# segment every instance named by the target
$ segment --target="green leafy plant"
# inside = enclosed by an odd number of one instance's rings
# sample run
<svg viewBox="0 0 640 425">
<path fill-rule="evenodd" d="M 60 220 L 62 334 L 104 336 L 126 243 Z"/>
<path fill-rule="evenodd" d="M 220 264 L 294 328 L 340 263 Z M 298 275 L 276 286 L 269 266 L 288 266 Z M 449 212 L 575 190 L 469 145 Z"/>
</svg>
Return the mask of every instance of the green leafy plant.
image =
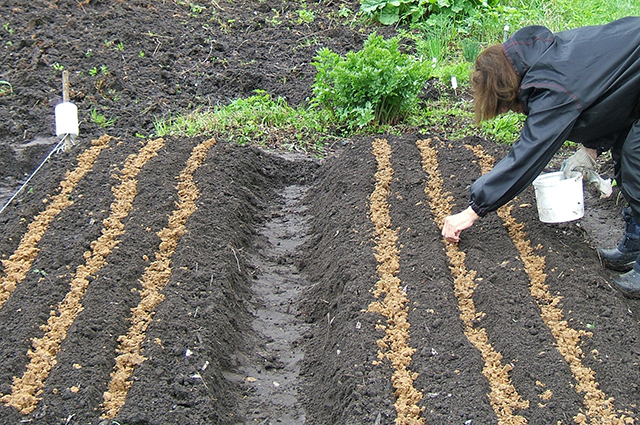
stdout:
<svg viewBox="0 0 640 425">
<path fill-rule="evenodd" d="M 321 44 L 318 38 L 319 37 L 307 37 L 309 38 L 305 38 L 299 43 L 298 47 L 308 47 Z M 294 48 L 295 51 L 298 48 Z"/>
<path fill-rule="evenodd" d="M 300 24 L 305 23 L 310 23 L 314 21 L 315 19 L 315 15 L 313 11 L 308 9 L 307 8 L 305 3 L 303 1 L 302 5 L 302 9 L 297 10 L 298 17 L 296 21 L 296 23 Z"/>
<path fill-rule="evenodd" d="M 8 81 L 0 80 L 0 97 L 6 95 L 13 94 L 13 90 L 12 86 Z"/>
<path fill-rule="evenodd" d="M 107 66 L 105 65 L 101 65 L 100 68 L 96 67 L 91 68 L 89 71 L 89 75 L 93 76 L 97 76 L 99 73 L 105 76 L 109 74 L 109 71 Z"/>
<path fill-rule="evenodd" d="M 51 280 L 48 273 L 45 270 L 36 268 L 32 270 L 32 273 L 37 274 L 41 276 L 41 278 L 45 278 L 50 281 L 52 281 Z"/>
<path fill-rule="evenodd" d="M 223 33 L 228 34 L 233 30 L 235 22 L 235 19 L 227 19 L 227 21 L 225 22 L 219 20 L 220 28 L 220 29 Z"/>
<path fill-rule="evenodd" d="M 353 11 L 347 7 L 343 6 L 339 9 L 338 14 L 338 16 L 341 18 L 347 18 L 353 15 Z"/>
<path fill-rule="evenodd" d="M 206 7 L 198 4 L 193 3 L 189 3 L 189 8 L 192 14 L 194 15 L 198 15 L 205 11 L 206 9 Z"/>
<path fill-rule="evenodd" d="M 380 124 L 396 124 L 414 105 L 418 95 L 429 75 L 429 63 L 418 60 L 399 51 L 399 38 L 386 39 L 373 33 L 366 40 L 361 51 L 347 53 L 344 58 L 326 48 L 320 50 L 313 63 L 317 70 L 316 80 L 312 87 L 314 95 L 312 105 L 327 108 L 337 120 L 347 124 L 349 128 L 363 127 L 373 122 Z"/>
<path fill-rule="evenodd" d="M 521 128 L 524 121 L 524 115 L 512 112 L 508 112 L 488 121 L 483 121 L 480 126 L 485 135 L 493 139 L 497 142 L 512 145 L 519 137 Z"/>
<path fill-rule="evenodd" d="M 272 12 L 274 12 L 274 16 L 272 17 L 267 17 L 265 18 L 265 22 L 273 26 L 277 26 L 282 24 L 282 19 L 281 21 L 280 13 L 278 10 L 272 9 Z"/>
<path fill-rule="evenodd" d="M 45 271 L 37 268 L 33 270 L 33 273 L 43 275 L 41 276 L 45 277 L 49 274 Z"/>
<path fill-rule="evenodd" d="M 113 118 L 107 119 L 106 116 L 100 113 L 95 109 L 94 108 L 91 112 L 91 121 L 99 126 L 104 128 L 113 126 L 116 121 L 117 120 Z"/>
<path fill-rule="evenodd" d="M 94 67 L 92 68 L 88 71 L 89 75 L 94 76 L 98 76 L 96 75 L 101 74 L 105 76 L 109 74 L 109 71 L 107 66 L 106 65 L 102 65 L 98 68 L 99 67 Z"/>
<path fill-rule="evenodd" d="M 473 64 L 466 61 L 462 61 L 458 62 L 449 62 L 441 63 L 439 62 L 434 65 L 437 65 L 431 69 L 431 76 L 437 78 L 445 84 L 450 84 L 452 77 L 456 77 L 458 83 L 467 83 L 469 79 Z"/>
<path fill-rule="evenodd" d="M 366 17 L 377 21 L 385 25 L 391 25 L 410 16 L 410 17 L 416 17 L 411 20 L 416 20 L 420 19 L 426 15 L 428 11 L 428 4 L 418 1 L 388 0 L 362 0 L 360 10 Z"/>
<path fill-rule="evenodd" d="M 367 17 L 377 21 L 385 25 L 390 25 L 400 22 L 410 22 L 415 23 L 425 19 L 430 15 L 435 14 L 450 14 L 462 16 L 470 14 L 475 9 L 487 5 L 494 5 L 498 3 L 498 0 L 362 0 L 360 11 Z"/>
</svg>

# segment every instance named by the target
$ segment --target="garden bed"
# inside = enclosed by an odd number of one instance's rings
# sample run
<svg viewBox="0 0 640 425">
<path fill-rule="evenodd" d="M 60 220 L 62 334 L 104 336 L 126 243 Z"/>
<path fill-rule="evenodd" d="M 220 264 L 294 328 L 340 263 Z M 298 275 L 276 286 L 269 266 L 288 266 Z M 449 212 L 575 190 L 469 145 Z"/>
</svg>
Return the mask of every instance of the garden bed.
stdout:
<svg viewBox="0 0 640 425">
<path fill-rule="evenodd" d="M 7 1 L 0 11 L 11 30 L 1 63 L 0 79 L 11 82 L 14 93 L 0 97 L 3 180 L 9 194 L 41 161 L 54 144 L 52 110 L 60 95 L 55 62 L 71 71 L 72 99 L 80 107 L 81 135 L 71 151 L 54 155 L 0 216 L 0 330 L 0 415 L 7 423 L 80 424 L 234 424 L 245 423 L 330 424 L 404 424 L 633 423 L 636 417 L 639 374 L 638 303 L 621 296 L 608 285 L 612 275 L 601 266 L 594 246 L 614 243 L 622 234 L 617 196 L 600 200 L 586 190 L 586 218 L 570 223 L 550 225 L 539 222 L 532 189 L 465 232 L 457 246 L 444 243 L 439 232 L 445 215 L 466 207 L 469 185 L 505 154 L 507 149 L 477 136 L 452 141 L 440 134 L 383 135 L 345 139 L 321 159 L 272 147 L 239 146 L 219 136 L 149 138 L 155 117 L 230 101 L 261 89 L 300 105 L 309 95 L 314 73 L 309 63 L 320 44 L 341 53 L 361 46 L 364 37 L 358 30 L 330 17 L 345 5 L 307 3 L 316 13 L 313 23 L 296 22 L 300 3 L 211 3 L 204 12 L 186 4 L 101 2 L 61 3 Z M 93 109 L 118 120 L 107 129 L 88 119 Z M 548 166 L 556 170 L 563 153 Z"/>
</svg>

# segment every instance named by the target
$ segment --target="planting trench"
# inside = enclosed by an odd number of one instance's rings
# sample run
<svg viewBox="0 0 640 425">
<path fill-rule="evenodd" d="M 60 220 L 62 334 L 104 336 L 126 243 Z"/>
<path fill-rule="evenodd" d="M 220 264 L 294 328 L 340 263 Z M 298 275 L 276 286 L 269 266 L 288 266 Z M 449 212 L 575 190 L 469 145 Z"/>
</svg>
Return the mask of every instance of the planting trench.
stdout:
<svg viewBox="0 0 640 425">
<path fill-rule="evenodd" d="M 466 231 L 459 245 L 444 243 L 439 232 L 445 216 L 465 207 L 469 184 L 504 154 L 504 150 L 478 138 L 447 142 L 424 134 L 354 139 L 325 161 L 237 146 L 207 138 L 134 141 L 104 137 L 53 162 L 0 218 L 5 234 L 0 242 L 1 268 L 0 416 L 7 422 L 173 424 L 177 423 L 398 424 L 442 423 L 487 424 L 559 423 L 612 424 L 634 423 L 637 413 L 640 343 L 638 339 L 637 302 L 622 298 L 606 284 L 611 276 L 599 265 L 589 220 L 549 226 L 538 222 L 531 189 Z M 613 200 L 589 200 L 588 206 L 607 215 L 620 210 Z"/>
</svg>

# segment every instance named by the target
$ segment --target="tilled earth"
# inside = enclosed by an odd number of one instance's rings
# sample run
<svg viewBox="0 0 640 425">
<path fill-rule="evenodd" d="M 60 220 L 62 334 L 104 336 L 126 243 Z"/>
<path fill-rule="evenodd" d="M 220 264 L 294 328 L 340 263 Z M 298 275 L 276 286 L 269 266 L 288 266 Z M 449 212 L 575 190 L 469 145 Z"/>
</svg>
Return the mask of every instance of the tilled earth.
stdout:
<svg viewBox="0 0 640 425">
<path fill-rule="evenodd" d="M 62 63 L 64 40 L 77 48 L 76 61 L 87 60 L 85 39 L 148 43 L 144 51 L 174 55 L 171 67 L 138 64 L 112 75 L 120 99 L 111 107 L 120 124 L 108 130 L 83 122 L 79 143 L 69 152 L 55 155 L 1 215 L 0 259 L 0 423 L 73 424 L 548 424 L 623 424 L 637 421 L 639 380 L 638 302 L 623 298 L 608 285 L 612 275 L 601 266 L 594 246 L 611 243 L 621 237 L 620 202 L 616 195 L 601 201 L 586 190 L 586 216 L 577 222 L 550 225 L 539 222 L 531 187 L 502 209 L 477 222 L 455 246 L 442 241 L 439 229 L 445 216 L 466 207 L 468 186 L 505 154 L 505 149 L 478 137 L 450 141 L 437 134 L 383 135 L 346 140 L 322 159 L 270 149 L 235 145 L 220 137 L 139 138 L 135 134 L 153 131 L 145 109 L 156 104 L 160 114 L 199 92 L 213 103 L 249 93 L 224 84 L 166 92 L 179 78 L 193 78 L 192 66 L 213 66 L 203 59 L 211 52 L 236 63 L 224 81 L 239 80 L 240 45 L 269 46 L 269 51 L 289 54 L 285 74 L 259 67 L 279 62 L 277 55 L 249 65 L 256 86 L 299 101 L 308 95 L 312 71 L 307 64 L 317 46 L 297 49 L 300 39 L 269 44 L 267 19 L 300 5 L 260 3 L 207 4 L 226 24 L 244 29 L 246 42 L 225 39 L 226 50 L 218 51 L 189 37 L 210 30 L 203 15 L 194 16 L 189 5 L 169 3 L 23 3 L 3 2 L 0 14 L 14 31 L 1 70 L 0 79 L 12 82 L 14 94 L 1 97 L 4 178 L 10 188 L 43 159 L 51 144 L 31 143 L 38 137 L 51 140 L 43 112 L 54 103 L 56 78 L 49 63 Z M 292 24 L 288 34 L 316 35 L 330 46 L 357 48 L 362 36 L 350 26 L 330 34 L 324 16 L 344 5 L 308 4 L 321 11 L 313 25 Z M 201 46 L 192 58 L 171 51 L 177 45 Z M 83 116 L 95 106 L 87 95 L 75 99 Z M 159 75 L 143 78 L 148 89 L 126 85 L 147 71 Z M 288 86 L 294 61 L 304 63 L 294 85 Z M 250 36 L 247 16 L 265 21 Z M 216 32 L 216 37 L 243 37 L 242 32 Z M 76 74 L 73 88 L 90 87 Z M 36 94 L 47 82 L 52 83 L 49 94 Z M 153 87 L 166 71 L 168 84 Z M 58 36 L 46 29 L 58 24 Z"/>
</svg>

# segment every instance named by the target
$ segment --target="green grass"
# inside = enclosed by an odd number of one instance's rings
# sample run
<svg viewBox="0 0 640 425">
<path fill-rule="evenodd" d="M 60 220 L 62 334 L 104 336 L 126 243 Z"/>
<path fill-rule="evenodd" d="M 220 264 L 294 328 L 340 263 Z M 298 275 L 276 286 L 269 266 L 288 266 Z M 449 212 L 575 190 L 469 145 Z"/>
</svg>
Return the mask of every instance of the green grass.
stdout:
<svg viewBox="0 0 640 425">
<path fill-rule="evenodd" d="M 607 2 L 600 0 L 555 0 L 549 3 L 554 7 L 548 11 L 552 13 L 546 16 L 542 23 L 554 31 L 568 29 L 588 25 L 594 25 L 603 24 L 616 19 L 626 16 L 636 16 L 640 15 L 640 3 L 635 0 L 612 0 Z"/>
<path fill-rule="evenodd" d="M 338 137 L 327 131 L 331 126 L 328 115 L 305 107 L 294 108 L 289 106 L 283 98 L 274 99 L 264 91 L 256 91 L 256 95 L 243 99 L 239 99 L 226 106 L 218 107 L 206 111 L 197 110 L 187 115 L 157 119 L 155 123 L 155 135 L 160 137 L 173 136 L 218 135 L 241 144 L 256 144 L 266 146 L 283 146 L 292 150 L 299 150 L 321 155 L 324 143 Z"/>
</svg>

